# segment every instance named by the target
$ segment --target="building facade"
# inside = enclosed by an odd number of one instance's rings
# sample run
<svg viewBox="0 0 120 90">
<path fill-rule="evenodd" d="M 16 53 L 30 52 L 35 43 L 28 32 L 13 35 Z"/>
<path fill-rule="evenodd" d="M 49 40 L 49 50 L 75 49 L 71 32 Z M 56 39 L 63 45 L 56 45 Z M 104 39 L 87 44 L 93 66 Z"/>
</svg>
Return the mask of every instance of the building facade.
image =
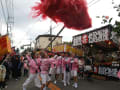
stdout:
<svg viewBox="0 0 120 90">
<path fill-rule="evenodd" d="M 51 40 L 52 39 L 57 36 L 54 35 L 46 34 L 42 35 L 40 35 L 36 38 L 36 42 L 35 47 L 38 49 L 45 49 L 47 47 Z M 54 41 L 53 40 L 52 47 L 59 44 L 62 44 L 62 36 L 58 36 Z"/>
</svg>

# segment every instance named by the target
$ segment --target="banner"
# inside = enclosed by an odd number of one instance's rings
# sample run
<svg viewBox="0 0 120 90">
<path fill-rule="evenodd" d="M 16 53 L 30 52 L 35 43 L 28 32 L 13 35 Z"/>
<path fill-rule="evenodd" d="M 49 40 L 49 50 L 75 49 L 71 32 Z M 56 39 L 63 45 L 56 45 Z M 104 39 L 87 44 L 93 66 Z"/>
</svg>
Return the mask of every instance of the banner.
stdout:
<svg viewBox="0 0 120 90">
<path fill-rule="evenodd" d="M 83 55 L 83 51 L 81 49 L 75 48 L 69 45 L 65 44 L 63 45 L 58 45 L 53 47 L 53 51 L 56 52 L 68 52 L 76 54 L 74 55 L 82 56 Z"/>
<path fill-rule="evenodd" d="M 100 75 L 108 77 L 111 77 L 118 78 L 117 75 L 118 72 L 120 68 L 119 67 L 115 67 L 106 65 L 101 65 L 103 66 L 94 66 L 94 73 Z"/>
<path fill-rule="evenodd" d="M 111 39 L 110 36 L 111 38 L 111 26 L 109 25 L 104 27 L 88 32 L 89 33 L 86 33 L 74 36 L 73 39 L 73 46 L 77 46 L 86 44 L 90 43 L 88 44 L 92 43 L 95 43 L 103 41 L 107 41 Z"/>
<path fill-rule="evenodd" d="M 6 36 L 1 36 L 0 39 L 0 56 L 2 56 L 6 54 L 11 52 L 11 45 L 10 40 L 8 36 L 9 35 L 4 35 Z"/>
</svg>

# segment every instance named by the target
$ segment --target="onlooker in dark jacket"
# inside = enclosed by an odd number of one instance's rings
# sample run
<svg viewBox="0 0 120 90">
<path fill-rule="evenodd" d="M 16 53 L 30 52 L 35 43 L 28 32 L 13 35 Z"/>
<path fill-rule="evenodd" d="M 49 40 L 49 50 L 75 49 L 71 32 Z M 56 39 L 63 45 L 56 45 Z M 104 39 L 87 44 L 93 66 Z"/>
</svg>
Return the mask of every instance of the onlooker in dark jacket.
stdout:
<svg viewBox="0 0 120 90">
<path fill-rule="evenodd" d="M 21 57 L 19 62 L 18 69 L 18 76 L 21 77 L 22 73 L 23 61 L 23 59 L 25 58 Z"/>
<path fill-rule="evenodd" d="M 12 77 L 16 79 L 17 80 L 18 79 L 18 75 L 19 71 L 18 68 L 20 61 L 18 56 L 16 55 L 14 56 L 13 56 L 11 61 L 12 63 Z"/>
</svg>

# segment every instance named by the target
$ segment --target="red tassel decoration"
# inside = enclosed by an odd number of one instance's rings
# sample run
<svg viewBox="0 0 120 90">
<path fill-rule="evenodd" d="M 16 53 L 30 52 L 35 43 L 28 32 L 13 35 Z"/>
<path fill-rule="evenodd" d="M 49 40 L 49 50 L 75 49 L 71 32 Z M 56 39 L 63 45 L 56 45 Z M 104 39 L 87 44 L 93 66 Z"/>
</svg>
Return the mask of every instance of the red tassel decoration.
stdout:
<svg viewBox="0 0 120 90">
<path fill-rule="evenodd" d="M 91 23 L 92 23 L 91 19 L 88 13 L 87 5 L 86 0 L 41 0 L 41 2 L 39 3 L 37 3 L 37 5 L 33 7 L 32 8 L 33 12 L 34 10 L 33 17 L 36 17 L 42 15 L 42 18 L 45 19 L 47 17 L 51 18 L 51 19 L 57 23 L 57 22 L 61 22 L 64 23 L 64 24 L 67 28 L 80 30 L 89 28 L 91 27 Z"/>
</svg>

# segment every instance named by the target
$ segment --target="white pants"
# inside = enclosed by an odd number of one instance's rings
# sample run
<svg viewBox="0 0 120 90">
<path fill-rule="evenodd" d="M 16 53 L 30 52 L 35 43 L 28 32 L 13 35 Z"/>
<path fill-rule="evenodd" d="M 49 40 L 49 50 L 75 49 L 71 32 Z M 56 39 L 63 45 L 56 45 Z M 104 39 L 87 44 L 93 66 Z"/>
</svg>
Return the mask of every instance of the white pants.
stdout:
<svg viewBox="0 0 120 90">
<path fill-rule="evenodd" d="M 60 74 L 61 72 L 61 68 L 59 67 L 57 68 L 56 69 L 56 74 Z"/>
<path fill-rule="evenodd" d="M 24 82 L 23 87 L 23 88 L 26 88 L 30 82 L 31 83 L 34 79 L 35 86 L 39 88 L 41 87 L 40 79 L 39 78 L 39 74 L 30 74 L 26 81 Z M 23 89 L 25 90 L 27 89 Z"/>
<path fill-rule="evenodd" d="M 70 72 L 68 72 L 64 71 L 64 84 L 71 82 L 70 81 Z"/>
<path fill-rule="evenodd" d="M 55 74 L 55 69 L 57 68 L 50 68 L 49 74 Z"/>
<path fill-rule="evenodd" d="M 77 70 L 72 70 L 71 73 L 72 78 L 73 77 L 77 77 Z"/>
<path fill-rule="evenodd" d="M 64 73 L 63 69 L 64 71 L 63 67 L 57 67 L 56 70 L 56 74 L 60 74 Z"/>
<path fill-rule="evenodd" d="M 49 80 L 50 82 L 50 78 L 48 74 L 41 74 L 42 82 L 42 84 L 46 84 Z"/>
</svg>

